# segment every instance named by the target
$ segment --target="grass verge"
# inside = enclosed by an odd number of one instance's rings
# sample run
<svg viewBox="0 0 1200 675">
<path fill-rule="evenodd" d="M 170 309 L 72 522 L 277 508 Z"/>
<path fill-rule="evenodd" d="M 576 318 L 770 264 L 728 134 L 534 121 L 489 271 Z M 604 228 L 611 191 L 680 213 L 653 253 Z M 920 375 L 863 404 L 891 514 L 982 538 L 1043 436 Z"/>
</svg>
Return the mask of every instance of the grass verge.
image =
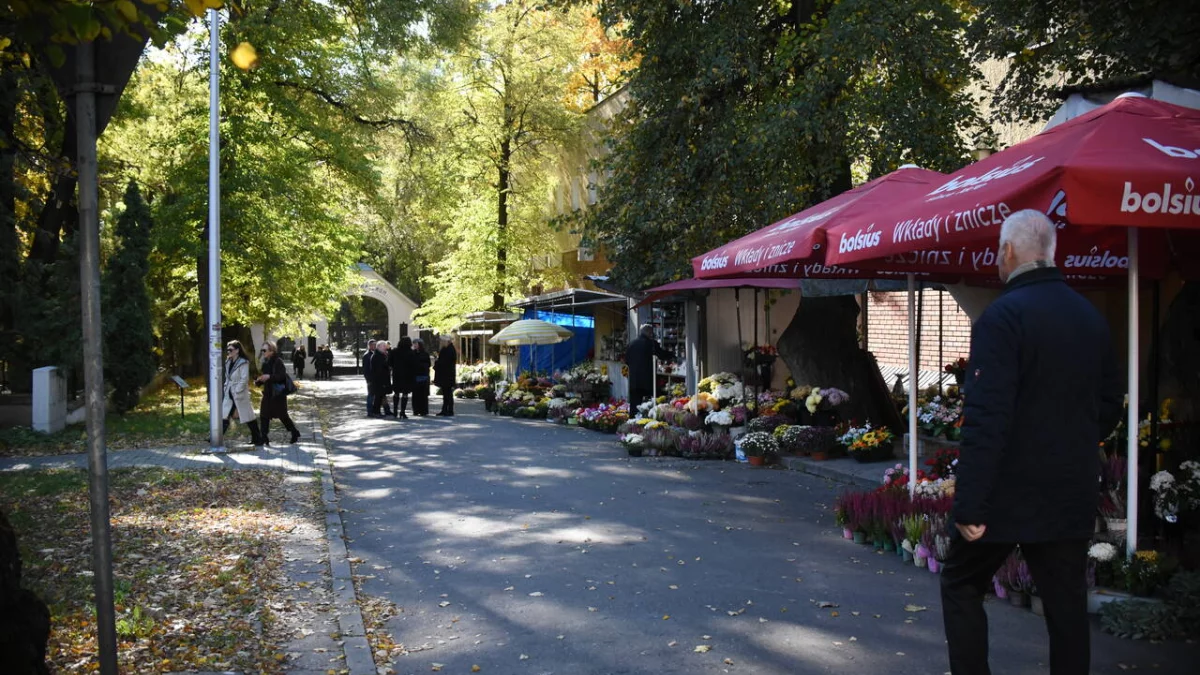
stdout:
<svg viewBox="0 0 1200 675">
<path fill-rule="evenodd" d="M 281 673 L 286 663 L 272 607 L 281 607 L 281 541 L 300 521 L 283 513 L 284 477 L 276 471 L 204 471 L 174 472 L 161 469 L 113 470 L 110 493 L 119 658 L 122 672 L 145 673 L 188 670 Z M 51 608 L 53 626 L 49 650 L 52 672 L 83 673 L 94 671 L 96 647 L 86 473 L 69 471 L 0 473 L 0 507 L 8 513 L 17 534 L 24 564 L 23 585 L 37 593 Z"/>
</svg>

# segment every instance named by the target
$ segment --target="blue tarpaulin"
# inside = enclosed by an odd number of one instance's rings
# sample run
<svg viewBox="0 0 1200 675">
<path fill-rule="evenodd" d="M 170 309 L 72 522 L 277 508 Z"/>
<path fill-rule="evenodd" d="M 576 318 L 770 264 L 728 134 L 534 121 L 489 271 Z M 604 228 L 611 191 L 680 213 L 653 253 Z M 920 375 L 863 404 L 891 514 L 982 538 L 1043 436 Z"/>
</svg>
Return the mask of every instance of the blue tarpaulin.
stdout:
<svg viewBox="0 0 1200 675">
<path fill-rule="evenodd" d="M 595 317 L 526 309 L 523 318 L 528 319 L 538 319 L 566 327 L 572 331 L 575 336 L 563 342 L 554 345 L 520 346 L 519 371 L 534 370 L 540 373 L 550 374 L 556 371 L 565 370 L 590 358 L 594 345 Z"/>
</svg>

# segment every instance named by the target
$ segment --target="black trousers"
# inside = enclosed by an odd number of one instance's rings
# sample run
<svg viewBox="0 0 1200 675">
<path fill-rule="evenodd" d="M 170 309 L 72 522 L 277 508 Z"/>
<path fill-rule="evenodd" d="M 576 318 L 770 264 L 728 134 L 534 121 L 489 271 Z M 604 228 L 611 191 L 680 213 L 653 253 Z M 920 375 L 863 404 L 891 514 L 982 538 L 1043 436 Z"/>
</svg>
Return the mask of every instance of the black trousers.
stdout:
<svg viewBox="0 0 1200 675">
<path fill-rule="evenodd" d="M 631 387 L 630 390 L 629 401 L 629 405 L 631 409 L 631 413 L 640 404 L 651 398 L 653 392 L 651 388 Z"/>
<path fill-rule="evenodd" d="M 412 394 L 412 407 L 414 415 L 427 415 L 429 408 L 428 404 L 429 394 L 429 382 L 417 383 L 414 387 Z"/>
<path fill-rule="evenodd" d="M 442 388 L 442 405 L 440 413 L 442 415 L 454 415 L 454 401 L 453 390 L 451 389 Z"/>
<path fill-rule="evenodd" d="M 1087 675 L 1090 667 L 1090 626 L 1087 614 L 1087 540 L 1063 540 L 1020 545 L 1044 604 L 1045 619 L 1049 634 L 1051 675 Z M 988 625 L 983 603 L 985 593 L 992 585 L 993 576 L 1017 544 L 1010 543 L 967 542 L 956 536 L 940 574 L 943 614 L 952 675 L 990 675 L 988 659 Z"/>
</svg>

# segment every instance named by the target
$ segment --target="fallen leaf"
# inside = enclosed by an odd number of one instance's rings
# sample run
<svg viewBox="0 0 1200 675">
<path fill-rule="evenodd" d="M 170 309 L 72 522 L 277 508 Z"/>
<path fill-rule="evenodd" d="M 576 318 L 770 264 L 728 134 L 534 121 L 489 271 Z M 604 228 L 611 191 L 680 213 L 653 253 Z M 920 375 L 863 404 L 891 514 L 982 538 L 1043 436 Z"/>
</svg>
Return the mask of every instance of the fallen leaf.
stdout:
<svg viewBox="0 0 1200 675">
<path fill-rule="evenodd" d="M 449 606 L 451 603 L 447 601 L 443 601 L 438 603 L 439 607 L 444 607 L 442 608 Z"/>
<path fill-rule="evenodd" d="M 904 609 L 908 612 L 919 612 L 926 611 L 928 607 L 913 605 L 915 604 L 907 604 Z"/>
<path fill-rule="evenodd" d="M 673 647 L 677 646 L 678 642 L 673 640 L 674 641 L 672 641 L 668 643 L 668 647 Z"/>
<path fill-rule="evenodd" d="M 711 645 L 699 645 L 694 648 L 693 652 L 698 653 L 708 653 L 711 649 Z"/>
<path fill-rule="evenodd" d="M 472 665 L 471 670 L 471 672 L 479 672 L 481 671 L 481 667 L 477 665 Z"/>
<path fill-rule="evenodd" d="M 662 616 L 663 620 L 669 620 L 671 616 L 667 615 Z"/>
<path fill-rule="evenodd" d="M 540 592 L 535 592 L 529 593 L 530 598 L 531 597 L 541 597 L 544 595 L 543 593 L 539 591 Z"/>
<path fill-rule="evenodd" d="M 734 665 L 734 661 L 730 658 L 725 658 L 723 662 L 724 664 L 729 665 Z"/>
<path fill-rule="evenodd" d="M 830 614 L 831 617 L 837 617 L 839 616 L 839 612 L 835 611 L 831 611 Z"/>
<path fill-rule="evenodd" d="M 828 601 L 820 601 L 816 603 L 818 608 L 836 608 L 840 606 L 835 603 Z"/>
</svg>

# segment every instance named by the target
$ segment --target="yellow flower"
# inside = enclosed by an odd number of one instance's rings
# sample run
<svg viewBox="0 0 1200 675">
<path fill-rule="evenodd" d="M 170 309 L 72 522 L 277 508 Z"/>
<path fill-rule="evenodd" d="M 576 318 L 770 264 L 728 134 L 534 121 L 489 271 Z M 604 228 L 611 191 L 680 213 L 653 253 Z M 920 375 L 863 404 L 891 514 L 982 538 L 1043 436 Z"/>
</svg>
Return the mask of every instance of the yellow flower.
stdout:
<svg viewBox="0 0 1200 675">
<path fill-rule="evenodd" d="M 1156 564 L 1159 560 L 1159 552 L 1151 550 L 1143 550 L 1135 552 L 1135 558 L 1147 563 Z"/>
</svg>

